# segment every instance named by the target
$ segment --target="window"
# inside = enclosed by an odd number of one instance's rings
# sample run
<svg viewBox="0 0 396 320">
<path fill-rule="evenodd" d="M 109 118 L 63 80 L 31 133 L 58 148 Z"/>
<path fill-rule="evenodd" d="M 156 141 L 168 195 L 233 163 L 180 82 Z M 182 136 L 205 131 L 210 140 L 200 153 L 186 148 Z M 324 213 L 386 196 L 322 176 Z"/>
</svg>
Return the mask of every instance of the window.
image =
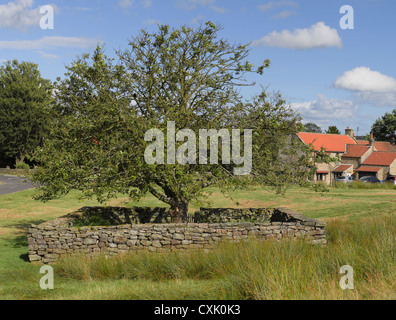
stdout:
<svg viewBox="0 0 396 320">
<path fill-rule="evenodd" d="M 327 175 L 327 173 L 317 173 L 316 176 L 316 180 L 319 181 L 326 181 Z"/>
</svg>

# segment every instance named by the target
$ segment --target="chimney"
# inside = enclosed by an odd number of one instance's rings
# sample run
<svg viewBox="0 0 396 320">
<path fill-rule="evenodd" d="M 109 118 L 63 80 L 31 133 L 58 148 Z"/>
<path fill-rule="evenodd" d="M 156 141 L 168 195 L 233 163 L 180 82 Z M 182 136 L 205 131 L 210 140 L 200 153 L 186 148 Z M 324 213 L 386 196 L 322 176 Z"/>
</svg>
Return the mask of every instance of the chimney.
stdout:
<svg viewBox="0 0 396 320">
<path fill-rule="evenodd" d="M 345 135 L 347 135 L 353 138 L 354 136 L 353 129 L 350 129 L 348 126 L 347 129 L 345 131 Z"/>
<path fill-rule="evenodd" d="M 369 143 L 369 147 L 370 147 L 374 146 L 374 142 L 375 142 L 373 135 L 373 132 L 371 132 Z"/>
</svg>

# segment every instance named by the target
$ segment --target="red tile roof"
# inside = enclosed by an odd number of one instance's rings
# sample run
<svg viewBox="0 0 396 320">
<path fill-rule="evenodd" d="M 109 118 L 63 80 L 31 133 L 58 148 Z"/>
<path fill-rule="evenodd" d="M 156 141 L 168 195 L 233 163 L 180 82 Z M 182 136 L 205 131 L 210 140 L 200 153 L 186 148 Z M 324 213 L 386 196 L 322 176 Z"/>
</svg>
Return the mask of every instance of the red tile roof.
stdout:
<svg viewBox="0 0 396 320">
<path fill-rule="evenodd" d="M 377 151 L 396 152 L 396 146 L 391 144 L 390 142 L 376 141 L 374 142 L 374 146 L 377 150 Z M 369 145 L 369 141 L 365 140 L 357 140 L 357 144 L 362 145 Z"/>
<path fill-rule="evenodd" d="M 356 171 L 361 172 L 377 172 L 381 170 L 382 169 L 384 168 L 380 167 L 361 167 L 356 170 Z"/>
<path fill-rule="evenodd" d="M 378 150 L 376 151 L 396 152 L 396 146 L 393 145 L 388 142 L 376 142 L 378 141 L 374 142 L 374 147 Z"/>
<path fill-rule="evenodd" d="M 345 172 L 345 171 L 349 169 L 352 165 L 340 165 L 338 166 L 332 170 L 332 172 L 339 173 Z"/>
<path fill-rule="evenodd" d="M 396 152 L 373 152 L 363 163 L 363 165 L 389 166 L 390 165 L 396 160 Z"/>
<path fill-rule="evenodd" d="M 341 156 L 344 156 L 342 157 L 358 158 L 362 157 L 368 150 L 368 146 L 364 145 L 355 144 L 351 145 L 350 144 L 346 146 L 346 148 L 347 152 Z"/>
<path fill-rule="evenodd" d="M 320 151 L 322 146 L 329 152 L 333 152 L 344 153 L 347 144 L 357 144 L 351 137 L 347 135 L 327 134 L 312 133 L 300 132 L 298 135 L 302 141 L 306 144 L 310 144 L 311 143 L 314 147 L 314 151 Z"/>
</svg>

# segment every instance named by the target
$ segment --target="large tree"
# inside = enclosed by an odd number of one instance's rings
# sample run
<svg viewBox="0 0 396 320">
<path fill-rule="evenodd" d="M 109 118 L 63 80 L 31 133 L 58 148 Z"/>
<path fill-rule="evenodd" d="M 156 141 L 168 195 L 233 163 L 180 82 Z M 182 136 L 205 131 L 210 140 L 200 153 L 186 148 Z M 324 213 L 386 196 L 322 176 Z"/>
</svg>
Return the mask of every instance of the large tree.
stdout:
<svg viewBox="0 0 396 320">
<path fill-rule="evenodd" d="M 49 128 L 49 113 L 51 101 L 52 90 L 52 86 L 49 80 L 42 78 L 37 65 L 29 62 L 20 62 L 13 60 L 5 63 L 0 69 L 0 151 L 3 157 L 14 159 L 16 163 L 23 162 L 26 156 L 31 155 L 34 150 L 42 141 Z"/>
<path fill-rule="evenodd" d="M 372 126 L 372 132 L 375 140 L 380 141 L 388 141 L 392 143 L 392 144 L 396 144 L 396 109 L 393 109 L 393 111 L 389 113 L 386 113 L 381 117 L 376 120 Z"/>
<path fill-rule="evenodd" d="M 57 89 L 56 124 L 44 147 L 37 150 L 36 156 L 42 165 L 34 176 L 34 181 L 41 184 L 37 198 L 45 201 L 61 196 L 73 189 L 80 189 L 85 197 L 95 197 L 102 202 L 121 194 L 127 194 L 134 199 L 139 199 L 149 192 L 170 206 L 171 221 L 186 221 L 189 202 L 207 198 L 206 188 L 214 185 L 223 190 L 246 186 L 254 182 L 274 186 L 280 193 L 288 186 L 304 182 L 313 173 L 308 149 L 292 136 L 298 131 L 293 124 L 300 120 L 279 94 L 268 95 L 264 92 L 249 100 L 243 99 L 239 90 L 240 86 L 254 85 L 244 78 L 251 72 L 261 74 L 269 64 L 268 60 L 258 67 L 254 67 L 247 59 L 249 52 L 247 45 L 233 44 L 218 38 L 221 27 L 209 22 L 195 29 L 184 27 L 172 30 L 165 24 L 155 33 L 142 32 L 137 36 L 131 39 L 127 50 L 118 52 L 119 64 L 107 57 L 99 46 L 92 56 L 87 54 L 78 59 L 69 67 L 65 79 L 59 82 Z M 214 139 L 199 139 L 200 133 L 215 130 Z M 230 145 L 237 140 L 241 142 L 240 150 L 232 145 L 232 161 L 226 156 L 231 154 Z M 241 166 L 250 167 L 240 174 Z M 249 137 L 252 142 L 252 149 L 248 149 Z M 220 135 L 223 143 L 217 143 Z"/>
</svg>

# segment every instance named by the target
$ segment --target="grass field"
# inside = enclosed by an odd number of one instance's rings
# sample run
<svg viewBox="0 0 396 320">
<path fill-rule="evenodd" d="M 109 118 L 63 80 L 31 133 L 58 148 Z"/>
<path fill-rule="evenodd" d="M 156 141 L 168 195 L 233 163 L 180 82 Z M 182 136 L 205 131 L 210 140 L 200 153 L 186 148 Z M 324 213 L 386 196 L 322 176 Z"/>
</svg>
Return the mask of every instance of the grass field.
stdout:
<svg viewBox="0 0 396 320">
<path fill-rule="evenodd" d="M 396 279 L 394 239 L 396 232 L 396 190 L 382 188 L 369 190 L 359 189 L 331 188 L 329 193 L 320 194 L 305 189 L 293 188 L 284 196 L 260 189 L 232 194 L 241 207 L 287 207 L 310 217 L 326 221 L 329 244 L 325 247 L 313 246 L 300 241 L 260 242 L 252 240 L 238 244 L 222 244 L 207 252 L 203 251 L 155 255 L 144 253 L 109 259 L 101 257 L 91 260 L 79 257 L 65 259 L 55 266 L 55 290 L 41 290 L 39 286 L 40 277 L 39 266 L 27 262 L 27 248 L 26 231 L 31 222 L 36 224 L 64 215 L 87 205 L 99 205 L 94 201 L 79 201 L 77 191 L 62 199 L 43 204 L 32 199 L 33 190 L 0 196 L 0 299 L 307 299 L 396 299 Z M 339 286 L 339 268 L 347 263 L 354 268 L 354 290 L 342 290 Z M 124 198 L 114 200 L 108 205 L 143 206 L 163 206 L 155 198 L 148 197 L 139 203 L 129 202 Z M 213 207 L 236 207 L 235 203 L 214 189 L 211 198 Z"/>
</svg>

